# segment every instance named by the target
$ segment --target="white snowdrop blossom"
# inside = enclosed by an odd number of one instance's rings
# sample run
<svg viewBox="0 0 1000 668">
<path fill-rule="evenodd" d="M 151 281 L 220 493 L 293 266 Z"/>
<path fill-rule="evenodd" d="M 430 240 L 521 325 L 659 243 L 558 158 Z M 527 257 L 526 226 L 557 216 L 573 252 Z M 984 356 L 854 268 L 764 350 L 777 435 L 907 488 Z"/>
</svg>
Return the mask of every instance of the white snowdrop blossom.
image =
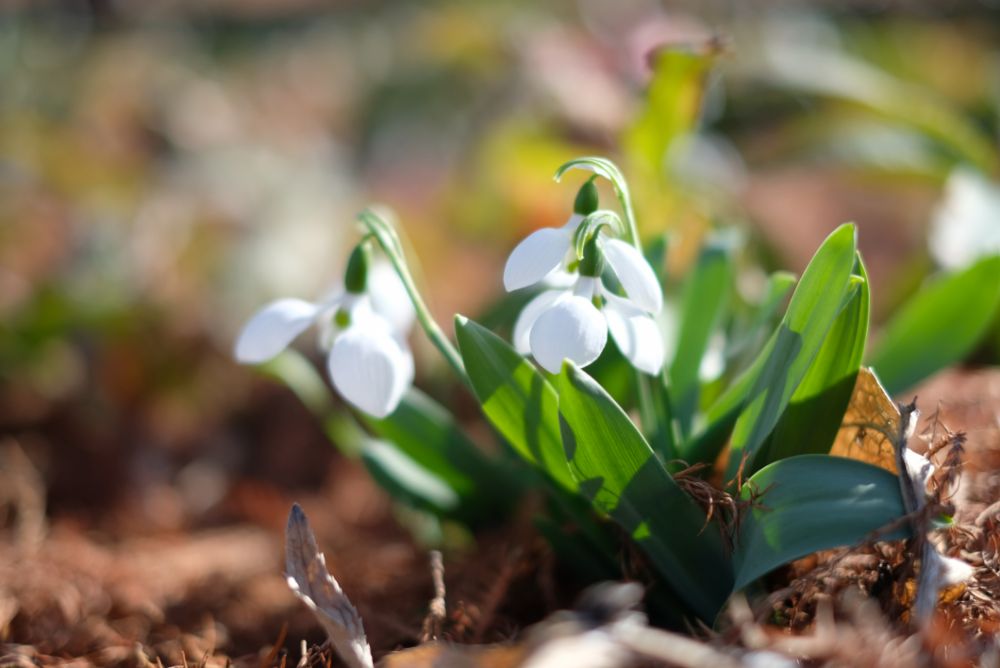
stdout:
<svg viewBox="0 0 1000 668">
<path fill-rule="evenodd" d="M 950 175 L 946 184 L 944 198 L 935 211 L 931 224 L 928 241 L 931 254 L 940 265 L 949 269 L 958 269 L 972 264 L 979 258 L 1000 252 L 1000 184 L 991 181 L 983 175 L 968 168 L 959 168 Z"/>
<path fill-rule="evenodd" d="M 400 280 L 389 266 L 376 264 L 368 270 L 366 252 L 356 250 L 349 263 L 344 288 L 317 303 L 292 298 L 279 299 L 262 308 L 245 325 L 235 345 L 235 358 L 243 364 L 259 364 L 276 357 L 310 326 L 317 324 L 320 329 L 320 345 L 327 353 L 327 370 L 333 385 L 345 400 L 365 413 L 381 419 L 392 413 L 412 383 L 414 372 L 412 355 L 404 339 L 414 319 L 413 309 Z"/>
<path fill-rule="evenodd" d="M 519 316 L 514 328 L 513 343 L 520 354 L 531 353 L 537 362 L 549 372 L 557 374 L 565 358 L 582 367 L 595 361 L 606 345 L 609 332 L 623 354 L 633 366 L 646 373 L 659 374 L 664 362 L 664 344 L 662 335 L 654 318 L 663 308 L 662 293 L 652 269 L 638 250 L 622 240 L 608 237 L 602 232 L 595 232 L 587 242 L 572 287 L 545 290 L 529 302 Z M 565 227 L 538 231 L 527 238 L 512 252 L 505 269 L 505 285 L 509 291 L 543 282 L 550 275 L 560 274 L 568 268 L 563 259 L 571 252 L 573 230 L 569 227 L 580 223 L 572 218 Z M 605 287 L 600 277 L 605 259 L 627 296 L 618 296 Z"/>
</svg>

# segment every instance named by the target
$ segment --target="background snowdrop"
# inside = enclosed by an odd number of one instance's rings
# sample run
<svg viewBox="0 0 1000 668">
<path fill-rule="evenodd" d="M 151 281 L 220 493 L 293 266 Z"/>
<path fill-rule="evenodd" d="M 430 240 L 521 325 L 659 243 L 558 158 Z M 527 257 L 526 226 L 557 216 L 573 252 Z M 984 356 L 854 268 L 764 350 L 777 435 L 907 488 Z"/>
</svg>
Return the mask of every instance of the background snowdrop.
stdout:
<svg viewBox="0 0 1000 668">
<path fill-rule="evenodd" d="M 957 168 L 949 177 L 946 185 L 944 198 L 933 215 L 929 238 L 929 248 L 936 261 L 945 268 L 956 269 L 971 265 L 976 259 L 1000 252 L 1000 186 L 978 172 L 968 168 Z"/>
<path fill-rule="evenodd" d="M 388 265 L 371 263 L 366 242 L 355 248 L 348 263 L 343 289 L 316 303 L 292 298 L 278 299 L 257 312 L 244 327 L 235 345 L 235 357 L 242 363 L 257 364 L 269 361 L 283 351 L 298 336 L 315 323 L 320 325 L 320 346 L 327 351 L 327 369 L 333 385 L 346 401 L 368 414 L 381 418 L 393 412 L 412 381 L 414 373 L 412 355 L 405 341 L 405 337 L 414 320 L 414 312 L 404 288 L 393 270 Z"/>
</svg>

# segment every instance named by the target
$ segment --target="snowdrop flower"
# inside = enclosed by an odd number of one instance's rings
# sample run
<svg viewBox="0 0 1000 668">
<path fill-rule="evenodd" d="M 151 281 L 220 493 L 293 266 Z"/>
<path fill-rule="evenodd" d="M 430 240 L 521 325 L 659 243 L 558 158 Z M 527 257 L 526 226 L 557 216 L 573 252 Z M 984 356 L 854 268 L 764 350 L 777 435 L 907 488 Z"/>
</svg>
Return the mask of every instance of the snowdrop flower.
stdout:
<svg viewBox="0 0 1000 668">
<path fill-rule="evenodd" d="M 368 414 L 381 419 L 393 412 L 412 381 L 414 373 L 412 355 L 405 342 L 405 336 L 413 321 L 413 309 L 397 276 L 389 267 L 371 266 L 367 244 L 361 243 L 355 249 L 348 263 L 343 290 L 317 303 L 292 298 L 278 299 L 257 312 L 244 327 L 235 346 L 235 357 L 240 363 L 259 364 L 272 359 L 290 345 L 293 340 L 315 323 L 321 328 L 321 346 L 328 351 L 327 369 L 334 386 L 346 401 Z"/>
<path fill-rule="evenodd" d="M 959 168 L 950 175 L 946 184 L 944 198 L 935 212 L 932 220 L 929 237 L 930 250 L 936 261 L 945 268 L 956 269 L 970 265 L 977 259 L 991 254 L 1000 253 L 1000 185 L 992 182 L 982 174 L 967 168 Z"/>
<path fill-rule="evenodd" d="M 570 288 L 546 290 L 529 302 L 516 321 L 513 337 L 515 347 L 522 355 L 530 352 L 542 367 L 552 373 L 558 373 L 565 358 L 582 367 L 595 361 L 605 347 L 609 331 L 623 354 L 633 366 L 648 374 L 660 373 L 664 359 L 663 337 L 653 316 L 662 310 L 662 293 L 652 269 L 638 250 L 619 239 L 605 238 L 601 232 L 594 232 L 585 244 L 574 285 Z M 514 285 L 530 285 L 541 281 L 560 266 L 561 259 L 554 262 L 554 244 L 548 256 L 536 266 L 522 264 L 523 254 L 518 257 L 518 246 L 509 259 L 505 276 L 512 274 Z M 606 260 L 628 297 L 620 297 L 607 290 L 600 279 Z M 568 252 L 569 239 L 561 250 L 562 257 Z"/>
</svg>

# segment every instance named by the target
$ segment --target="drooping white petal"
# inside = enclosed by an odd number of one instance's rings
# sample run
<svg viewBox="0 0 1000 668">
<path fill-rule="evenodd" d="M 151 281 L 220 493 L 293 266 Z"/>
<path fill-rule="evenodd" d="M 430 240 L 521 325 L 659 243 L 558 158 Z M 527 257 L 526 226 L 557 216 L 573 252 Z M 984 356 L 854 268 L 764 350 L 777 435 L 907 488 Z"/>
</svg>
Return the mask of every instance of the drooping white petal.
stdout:
<svg viewBox="0 0 1000 668">
<path fill-rule="evenodd" d="M 567 290 L 547 290 L 534 297 L 521 311 L 515 323 L 512 339 L 513 346 L 520 354 L 525 355 L 530 352 L 529 334 L 539 316 L 559 300 L 570 295 Z"/>
<path fill-rule="evenodd" d="M 531 285 L 540 281 L 561 265 L 571 241 L 572 231 L 566 226 L 559 228 L 545 228 L 535 231 L 519 243 L 508 258 L 504 271 L 504 284 L 507 291 L 511 291 Z"/>
<path fill-rule="evenodd" d="M 234 351 L 237 361 L 247 364 L 256 364 L 266 362 L 279 354 L 300 334 L 311 325 L 317 315 L 319 307 L 315 304 L 298 299 L 286 298 L 270 303 L 259 311 L 246 323 L 237 340 Z"/>
<path fill-rule="evenodd" d="M 661 287 L 652 268 L 638 250 L 633 246 L 619 239 L 606 239 L 603 244 L 602 249 L 607 260 L 629 298 L 638 306 L 649 313 L 658 314 L 662 308 L 663 299 Z"/>
<path fill-rule="evenodd" d="M 607 325 L 604 317 L 591 301 L 572 294 L 560 300 L 539 316 L 529 334 L 530 349 L 537 362 L 550 373 L 558 373 L 564 359 L 569 359 L 583 368 L 596 360 L 607 343 Z"/>
<path fill-rule="evenodd" d="M 385 417 L 394 411 L 413 378 L 413 363 L 411 353 L 396 340 L 386 328 L 370 327 L 352 324 L 335 340 L 328 358 L 328 370 L 334 386 L 344 399 L 359 409 L 377 418 Z"/>
<path fill-rule="evenodd" d="M 606 300 L 603 311 L 607 321 L 608 328 L 620 351 L 633 366 L 647 374 L 654 375 L 661 371 L 664 363 L 664 343 L 663 336 L 655 320 L 647 313 L 637 307 L 627 300 L 610 294 L 605 294 Z"/>
<path fill-rule="evenodd" d="M 406 334 L 412 326 L 415 319 L 415 310 L 402 282 L 390 264 L 385 261 L 377 261 L 372 264 L 369 270 L 367 291 L 371 299 L 373 309 L 389 323 L 397 334 Z"/>
</svg>

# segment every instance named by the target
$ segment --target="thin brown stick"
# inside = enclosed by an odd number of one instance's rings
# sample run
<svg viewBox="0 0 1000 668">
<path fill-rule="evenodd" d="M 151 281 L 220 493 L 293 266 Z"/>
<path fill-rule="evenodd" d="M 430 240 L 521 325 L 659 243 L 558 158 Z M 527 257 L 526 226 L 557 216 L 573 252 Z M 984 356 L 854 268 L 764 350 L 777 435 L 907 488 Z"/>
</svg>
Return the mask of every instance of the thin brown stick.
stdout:
<svg viewBox="0 0 1000 668">
<path fill-rule="evenodd" d="M 431 550 L 430 558 L 431 573 L 434 591 L 434 596 L 428 605 L 428 612 L 423 622 L 421 638 L 422 643 L 438 639 L 441 634 L 443 624 L 446 617 L 446 592 L 444 580 L 444 570 L 442 554 L 437 550 Z"/>
</svg>

